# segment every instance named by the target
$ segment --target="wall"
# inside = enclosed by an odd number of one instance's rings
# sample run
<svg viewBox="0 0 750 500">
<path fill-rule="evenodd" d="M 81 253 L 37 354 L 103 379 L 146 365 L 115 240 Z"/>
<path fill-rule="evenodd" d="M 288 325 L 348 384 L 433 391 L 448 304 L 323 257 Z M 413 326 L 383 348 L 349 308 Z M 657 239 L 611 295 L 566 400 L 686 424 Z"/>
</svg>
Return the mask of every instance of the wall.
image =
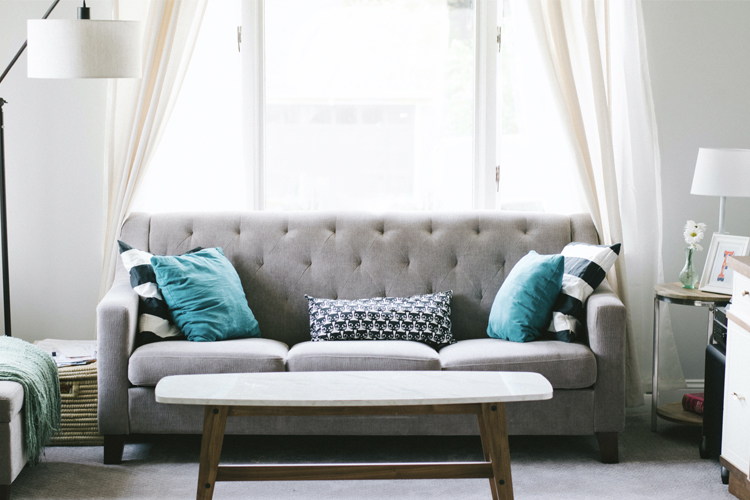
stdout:
<svg viewBox="0 0 750 500">
<path fill-rule="evenodd" d="M 9 102 L 4 106 L 5 129 L 9 253 L 13 336 L 30 341 L 46 338 L 95 339 L 95 309 L 98 299 L 103 233 L 103 174 L 106 80 L 57 80 L 27 79 L 26 74 L 26 57 L 24 53 L 0 86 L 0 96 Z M 2 0 L 0 4 L 0 72 L 6 66 L 26 38 L 26 19 L 41 18 L 52 0 Z M 74 19 L 77 15 L 78 0 L 62 0 L 50 17 Z M 111 1 L 89 1 L 93 19 L 103 19 L 111 15 Z"/>
<path fill-rule="evenodd" d="M 698 147 L 719 147 L 750 148 L 750 29 L 750 2 L 738 1 L 644 0 L 643 5 L 646 39 L 661 152 L 664 211 L 664 250 L 665 280 L 675 282 L 684 263 L 682 227 L 687 219 L 708 223 L 710 233 L 718 228 L 719 199 L 715 197 L 689 195 Z M 702 379 L 707 331 L 707 313 L 705 309 L 682 306 L 670 306 L 676 342 L 686 379 Z M 750 199 L 730 198 L 727 203 L 726 229 L 730 234 L 750 235 Z M 708 235 L 696 261 L 696 269 L 702 271 L 710 239 Z M 641 361 L 650 365 L 650 359 Z"/>
</svg>

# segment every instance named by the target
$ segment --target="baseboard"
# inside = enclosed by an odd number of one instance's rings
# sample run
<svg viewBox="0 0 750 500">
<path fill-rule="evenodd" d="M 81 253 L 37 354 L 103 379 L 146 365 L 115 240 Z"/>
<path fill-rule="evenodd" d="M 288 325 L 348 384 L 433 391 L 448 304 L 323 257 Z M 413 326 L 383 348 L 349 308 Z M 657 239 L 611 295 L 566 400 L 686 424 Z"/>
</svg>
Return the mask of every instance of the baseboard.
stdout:
<svg viewBox="0 0 750 500">
<path fill-rule="evenodd" d="M 685 385 L 683 388 L 677 387 L 671 387 L 667 384 L 660 384 L 660 391 L 673 391 L 677 392 L 682 390 L 686 390 L 689 392 L 703 391 L 705 384 L 705 379 L 685 379 Z M 645 389 L 645 393 L 650 395 L 651 391 L 651 380 L 642 382 Z"/>
<path fill-rule="evenodd" d="M 691 391 L 703 391 L 705 384 L 704 379 L 686 379 L 686 388 Z"/>
</svg>

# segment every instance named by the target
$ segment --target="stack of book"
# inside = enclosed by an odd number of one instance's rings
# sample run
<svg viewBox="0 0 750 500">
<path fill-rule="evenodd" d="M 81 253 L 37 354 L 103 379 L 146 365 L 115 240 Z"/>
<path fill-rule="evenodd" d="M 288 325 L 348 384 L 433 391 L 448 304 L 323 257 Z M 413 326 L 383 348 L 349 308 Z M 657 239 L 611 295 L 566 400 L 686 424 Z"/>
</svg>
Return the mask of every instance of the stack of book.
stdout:
<svg viewBox="0 0 750 500">
<path fill-rule="evenodd" d="M 682 401 L 682 406 L 684 410 L 693 413 L 700 415 L 703 415 L 704 411 L 704 393 L 695 393 L 691 394 L 684 394 Z"/>
<path fill-rule="evenodd" d="M 35 342 L 36 345 L 50 354 L 56 362 L 58 368 L 69 366 L 78 366 L 96 362 L 97 348 L 96 340 L 86 341 L 51 339 L 40 340 Z"/>
</svg>

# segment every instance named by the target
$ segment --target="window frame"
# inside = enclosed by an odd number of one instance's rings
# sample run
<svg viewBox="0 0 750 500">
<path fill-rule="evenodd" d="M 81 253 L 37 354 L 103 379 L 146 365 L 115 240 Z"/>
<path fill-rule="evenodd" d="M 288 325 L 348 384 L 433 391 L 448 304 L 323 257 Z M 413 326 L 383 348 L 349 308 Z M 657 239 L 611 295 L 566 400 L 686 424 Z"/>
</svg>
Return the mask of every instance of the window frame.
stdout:
<svg viewBox="0 0 750 500">
<path fill-rule="evenodd" d="M 497 95 L 499 56 L 497 35 L 498 19 L 498 9 L 502 9 L 502 4 L 498 5 L 498 0 L 475 0 L 475 72 L 472 205 L 472 209 L 494 209 L 497 205 L 497 186 L 495 176 L 499 143 L 498 135 L 502 129 L 497 119 L 502 116 Z M 242 0 L 242 64 L 244 163 L 248 172 L 249 192 L 252 198 L 250 205 L 256 210 L 265 210 L 265 37 L 264 24 L 265 0 Z"/>
</svg>

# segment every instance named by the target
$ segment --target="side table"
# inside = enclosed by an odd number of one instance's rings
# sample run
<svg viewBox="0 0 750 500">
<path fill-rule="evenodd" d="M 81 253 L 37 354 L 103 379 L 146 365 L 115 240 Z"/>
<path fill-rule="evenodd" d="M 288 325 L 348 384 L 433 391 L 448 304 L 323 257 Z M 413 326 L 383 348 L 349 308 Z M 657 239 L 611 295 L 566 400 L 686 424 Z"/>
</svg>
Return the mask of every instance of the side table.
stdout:
<svg viewBox="0 0 750 500">
<path fill-rule="evenodd" d="M 654 289 L 654 338 L 652 374 L 652 395 L 651 428 L 652 432 L 657 431 L 657 415 L 670 421 L 692 425 L 702 425 L 702 417 L 682 410 L 681 403 L 672 403 L 658 407 L 658 377 L 660 333 L 660 306 L 662 302 L 683 305 L 702 307 L 707 307 L 709 312 L 708 331 L 707 343 L 710 343 L 713 328 L 715 308 L 725 305 L 731 300 L 731 296 L 727 295 L 705 292 L 695 289 L 685 289 L 680 282 L 658 284 Z"/>
</svg>

